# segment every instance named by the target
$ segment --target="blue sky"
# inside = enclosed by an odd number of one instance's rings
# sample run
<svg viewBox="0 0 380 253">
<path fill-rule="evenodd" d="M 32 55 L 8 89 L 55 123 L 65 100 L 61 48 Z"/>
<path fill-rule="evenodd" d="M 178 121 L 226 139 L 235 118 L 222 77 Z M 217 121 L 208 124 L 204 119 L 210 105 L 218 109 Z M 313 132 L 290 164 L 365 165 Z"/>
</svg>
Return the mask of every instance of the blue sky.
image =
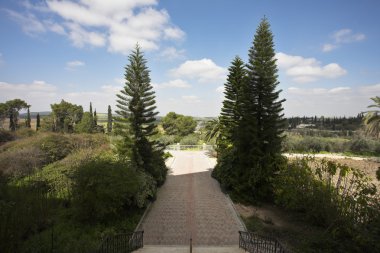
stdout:
<svg viewBox="0 0 380 253">
<path fill-rule="evenodd" d="M 195 116 L 218 116 L 223 98 L 223 86 L 230 63 L 237 54 L 245 60 L 259 22 L 265 15 L 269 20 L 274 37 L 280 84 L 281 96 L 287 100 L 284 104 L 285 116 L 321 115 L 328 116 L 351 116 L 364 111 L 371 102 L 370 98 L 380 94 L 380 28 L 380 1 L 374 0 L 293 0 L 289 1 L 263 0 L 214 0 L 210 1 L 130 0 L 89 0 L 9 1 L 1 0 L 0 5 L 0 103 L 18 97 L 32 105 L 31 111 L 50 111 L 50 103 L 57 103 L 62 99 L 81 105 L 88 111 L 90 100 L 98 112 L 106 112 L 108 104 L 115 108 L 116 95 L 123 85 L 124 66 L 128 63 L 127 57 L 136 42 L 140 44 L 147 60 L 156 94 L 157 105 L 161 116 L 170 111 Z"/>
</svg>

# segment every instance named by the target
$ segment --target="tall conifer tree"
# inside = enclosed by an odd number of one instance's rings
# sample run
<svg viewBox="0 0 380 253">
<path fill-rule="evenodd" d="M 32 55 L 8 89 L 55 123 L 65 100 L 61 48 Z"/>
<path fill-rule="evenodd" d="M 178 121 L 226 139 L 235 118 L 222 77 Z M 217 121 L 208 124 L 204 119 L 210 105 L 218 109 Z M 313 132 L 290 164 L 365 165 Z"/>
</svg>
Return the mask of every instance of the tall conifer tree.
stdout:
<svg viewBox="0 0 380 253">
<path fill-rule="evenodd" d="M 127 146 L 130 139 L 131 159 L 133 165 L 149 173 L 156 179 L 159 184 L 163 183 L 166 173 L 166 167 L 164 162 L 162 149 L 156 148 L 156 143 L 149 138 L 156 133 L 155 116 L 157 115 L 155 103 L 155 93 L 150 82 L 149 70 L 146 65 L 146 61 L 138 45 L 136 47 L 128 57 L 129 63 L 125 68 L 125 85 L 118 95 L 117 106 L 118 110 L 115 112 L 120 116 L 116 118 L 118 129 L 123 128 L 117 132 L 122 133 L 126 139 L 125 143 Z"/>
<path fill-rule="evenodd" d="M 256 125 L 256 131 L 257 151 L 252 153 L 252 160 L 258 161 L 252 172 L 251 180 L 253 189 L 260 189 L 259 195 L 265 196 L 269 186 L 269 182 L 274 173 L 278 168 L 281 157 L 281 151 L 282 135 L 284 127 L 284 123 L 282 103 L 284 100 L 279 100 L 279 95 L 281 91 L 276 89 L 279 83 L 278 79 L 273 37 L 268 20 L 265 17 L 261 22 L 255 34 L 253 44 L 249 51 L 249 60 L 247 65 L 249 86 L 252 91 L 252 96 L 251 100 L 255 106 L 254 111 L 254 122 Z"/>
<path fill-rule="evenodd" d="M 112 131 L 112 112 L 111 107 L 112 106 L 108 105 L 107 121 L 107 132 L 109 135 Z"/>
<path fill-rule="evenodd" d="M 27 112 L 26 127 L 29 128 L 31 128 L 31 118 L 29 106 L 28 105 Z"/>
<path fill-rule="evenodd" d="M 36 131 L 38 131 L 39 130 L 41 126 L 40 125 L 40 115 L 41 114 L 37 113 L 36 120 Z"/>
<path fill-rule="evenodd" d="M 97 117 L 96 108 L 94 111 L 93 117 L 94 127 L 98 126 L 97 125 Z"/>
</svg>

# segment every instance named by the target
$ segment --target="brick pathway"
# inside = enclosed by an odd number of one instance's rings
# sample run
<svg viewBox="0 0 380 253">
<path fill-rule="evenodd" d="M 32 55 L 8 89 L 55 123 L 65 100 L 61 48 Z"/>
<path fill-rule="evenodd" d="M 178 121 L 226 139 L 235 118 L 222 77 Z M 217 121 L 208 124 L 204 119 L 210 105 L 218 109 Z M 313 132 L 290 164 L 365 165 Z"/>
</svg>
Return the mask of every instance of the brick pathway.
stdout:
<svg viewBox="0 0 380 253">
<path fill-rule="evenodd" d="M 210 159 L 201 151 L 171 151 L 174 157 L 170 159 L 167 164 L 171 169 L 165 183 L 158 192 L 157 199 L 152 205 L 139 228 L 144 230 L 144 244 L 149 245 L 189 245 L 189 240 L 192 236 L 193 245 L 238 245 L 238 231 L 243 229 L 241 224 L 235 213 L 231 203 L 221 191 L 218 182 L 211 177 L 211 170 L 215 164 L 215 159 Z"/>
</svg>

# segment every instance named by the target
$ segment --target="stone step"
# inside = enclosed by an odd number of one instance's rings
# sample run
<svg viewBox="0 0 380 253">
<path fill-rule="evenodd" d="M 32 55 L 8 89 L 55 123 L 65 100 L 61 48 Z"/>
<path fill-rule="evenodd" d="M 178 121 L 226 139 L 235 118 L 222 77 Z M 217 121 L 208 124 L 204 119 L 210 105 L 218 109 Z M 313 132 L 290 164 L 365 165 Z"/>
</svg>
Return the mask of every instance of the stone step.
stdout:
<svg viewBox="0 0 380 253">
<path fill-rule="evenodd" d="M 181 245 L 182 246 L 178 246 L 172 245 L 174 246 L 152 245 L 145 245 L 144 247 L 136 251 L 133 252 L 138 253 L 189 253 L 190 251 L 190 247 Z M 245 251 L 239 248 L 237 244 L 234 246 L 197 246 L 193 247 L 192 252 L 193 253 L 241 253 L 245 252 Z"/>
</svg>

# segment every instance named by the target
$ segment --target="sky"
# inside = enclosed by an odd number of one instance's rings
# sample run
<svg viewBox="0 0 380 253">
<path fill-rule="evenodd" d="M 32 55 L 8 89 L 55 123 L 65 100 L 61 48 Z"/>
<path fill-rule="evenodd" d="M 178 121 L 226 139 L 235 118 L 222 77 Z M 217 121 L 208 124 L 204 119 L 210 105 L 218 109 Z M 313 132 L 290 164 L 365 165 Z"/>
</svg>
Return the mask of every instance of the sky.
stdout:
<svg viewBox="0 0 380 253">
<path fill-rule="evenodd" d="M 116 103 L 116 96 L 124 85 L 124 69 L 128 62 L 128 56 L 138 42 L 141 47 L 150 72 L 151 82 L 154 88 L 159 116 L 171 111 L 192 116 L 218 116 L 223 98 L 223 88 L 231 61 L 237 55 L 246 61 L 257 27 L 264 16 L 269 20 L 274 39 L 281 93 L 281 97 L 286 99 L 283 105 L 285 116 L 354 116 L 367 110 L 371 97 L 380 96 L 380 1 L 376 0 L 234 0 L 183 0 L 179 1 L 167 0 L 28 0 L 14 1 L 0 0 L 0 103 L 16 98 L 24 99 L 31 107 L 31 112 L 50 111 L 50 104 L 59 103 L 62 99 L 82 106 L 88 112 L 90 101 L 98 112 L 106 112 L 109 104 L 114 110 Z"/>
</svg>

